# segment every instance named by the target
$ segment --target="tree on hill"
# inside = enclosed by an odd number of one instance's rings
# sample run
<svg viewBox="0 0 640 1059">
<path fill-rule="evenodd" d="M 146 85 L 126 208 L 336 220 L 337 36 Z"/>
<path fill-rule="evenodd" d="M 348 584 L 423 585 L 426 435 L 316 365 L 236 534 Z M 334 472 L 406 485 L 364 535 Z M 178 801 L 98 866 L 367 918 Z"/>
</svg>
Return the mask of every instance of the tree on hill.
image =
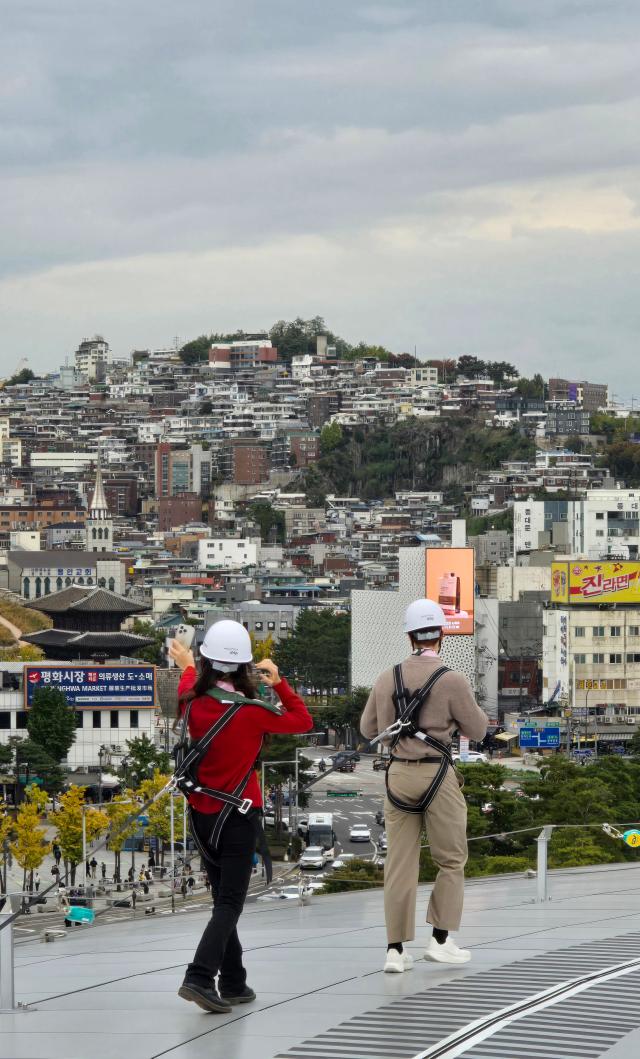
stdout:
<svg viewBox="0 0 640 1059">
<path fill-rule="evenodd" d="M 457 367 L 458 373 L 466 378 L 471 379 L 478 378 L 484 376 L 486 371 L 486 365 L 484 361 L 472 355 L 463 355 L 457 359 Z"/>
<path fill-rule="evenodd" d="M 543 399 L 546 397 L 547 387 L 541 375 L 537 373 L 530 379 L 525 377 L 518 379 L 516 386 L 516 393 L 525 398 L 538 398 Z"/>
<path fill-rule="evenodd" d="M 336 347 L 337 356 L 343 357 L 351 347 L 346 341 L 329 330 L 322 316 L 317 316 L 307 320 L 298 317 L 293 321 L 278 320 L 269 331 L 271 341 L 278 350 L 278 359 L 285 364 L 291 364 L 292 357 L 316 352 L 316 340 L 318 335 L 326 335 L 328 344 Z"/>
<path fill-rule="evenodd" d="M 67 757 L 68 752 L 75 740 L 77 727 L 75 711 L 68 704 L 65 696 L 59 689 L 52 687 L 42 687 L 35 691 L 31 708 L 28 713 L 27 728 L 31 740 L 42 747 L 57 764 Z"/>
<path fill-rule="evenodd" d="M 285 519 L 284 512 L 275 510 L 271 504 L 265 501 L 259 501 L 250 505 L 247 510 L 248 517 L 259 525 L 262 542 L 284 543 L 285 537 Z"/>
<path fill-rule="evenodd" d="M 339 423 L 327 423 L 322 429 L 320 437 L 320 449 L 323 456 L 335 450 L 340 445 L 343 435 L 342 429 Z"/>
<path fill-rule="evenodd" d="M 8 379 L 4 384 L 6 386 L 19 385 L 23 385 L 28 383 L 36 377 L 33 371 L 28 368 L 23 368 Z"/>
</svg>

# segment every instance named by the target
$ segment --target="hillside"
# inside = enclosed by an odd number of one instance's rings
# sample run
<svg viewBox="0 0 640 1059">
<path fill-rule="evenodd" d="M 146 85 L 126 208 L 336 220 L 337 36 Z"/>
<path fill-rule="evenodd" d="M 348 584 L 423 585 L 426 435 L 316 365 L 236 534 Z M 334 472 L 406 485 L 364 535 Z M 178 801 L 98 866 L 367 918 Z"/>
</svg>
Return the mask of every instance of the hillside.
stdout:
<svg viewBox="0 0 640 1059">
<path fill-rule="evenodd" d="M 474 470 L 495 468 L 505 459 L 532 459 L 535 455 L 535 443 L 515 430 L 500 430 L 485 427 L 469 415 L 454 418 L 429 420 L 408 419 L 388 428 L 374 422 L 368 427 L 343 428 L 325 427 L 322 436 L 322 455 L 315 466 L 305 470 L 295 482 L 295 487 L 306 490 L 312 504 L 318 502 L 328 493 L 372 499 L 390 497 L 399 489 L 425 490 L 450 488 L 452 492 L 472 476 Z"/>
</svg>

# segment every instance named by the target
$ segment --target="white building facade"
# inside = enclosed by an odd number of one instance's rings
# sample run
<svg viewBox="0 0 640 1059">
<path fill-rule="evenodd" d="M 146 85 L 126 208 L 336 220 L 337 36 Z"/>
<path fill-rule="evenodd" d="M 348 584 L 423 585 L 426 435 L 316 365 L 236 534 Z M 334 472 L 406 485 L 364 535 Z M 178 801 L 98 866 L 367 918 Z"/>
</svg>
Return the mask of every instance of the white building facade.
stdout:
<svg viewBox="0 0 640 1059">
<path fill-rule="evenodd" d="M 215 538 L 198 541 L 198 561 L 201 569 L 240 569 L 247 566 L 255 566 L 258 562 L 260 551 L 260 542 L 254 538 Z"/>
</svg>

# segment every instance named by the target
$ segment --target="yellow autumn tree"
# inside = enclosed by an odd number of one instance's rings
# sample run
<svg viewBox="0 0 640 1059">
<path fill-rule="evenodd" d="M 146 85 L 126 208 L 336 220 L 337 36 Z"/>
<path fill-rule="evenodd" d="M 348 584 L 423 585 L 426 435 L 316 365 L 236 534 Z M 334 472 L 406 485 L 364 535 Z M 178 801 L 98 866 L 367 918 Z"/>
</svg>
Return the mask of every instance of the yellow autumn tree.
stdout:
<svg viewBox="0 0 640 1059">
<path fill-rule="evenodd" d="M 160 862 L 164 864 L 164 842 L 170 841 L 170 799 L 171 795 L 167 793 L 152 804 L 145 814 L 149 817 L 148 834 L 157 837 L 160 854 Z M 168 781 L 169 776 L 156 769 L 152 776 L 142 781 L 136 793 L 143 803 L 148 801 L 156 795 Z M 182 811 L 182 804 L 180 800 L 179 804 Z"/>
<path fill-rule="evenodd" d="M 115 862 L 114 877 L 117 881 L 121 881 L 121 854 L 126 840 L 134 834 L 139 826 L 136 815 L 136 802 L 133 791 L 127 789 L 122 795 L 116 796 L 108 803 L 105 810 L 109 819 L 109 832 L 107 848 L 115 854 Z"/>
<path fill-rule="evenodd" d="M 0 880 L 2 893 L 6 895 L 7 891 L 7 863 L 10 840 L 15 830 L 15 825 L 11 816 L 9 815 L 6 803 L 0 799 L 0 849 L 2 852 L 2 866 L 0 870 Z"/>
<path fill-rule="evenodd" d="M 85 789 L 73 785 L 59 797 L 60 806 L 53 818 L 57 828 L 57 840 L 60 846 L 65 864 L 65 874 L 70 872 L 71 885 L 75 883 L 76 868 L 82 857 L 82 826 L 83 808 L 85 804 Z M 105 812 L 93 808 L 84 808 L 87 847 L 97 838 L 109 828 L 109 818 Z"/>
<path fill-rule="evenodd" d="M 253 658 L 254 662 L 261 661 L 266 658 L 271 658 L 275 647 L 273 635 L 270 633 L 263 639 L 256 638 L 254 634 L 250 632 Z"/>
<path fill-rule="evenodd" d="M 15 837 L 10 846 L 12 854 L 23 871 L 22 893 L 33 887 L 33 873 L 41 864 L 50 847 L 46 839 L 46 830 L 41 825 L 42 814 L 46 805 L 47 797 L 35 784 L 26 788 L 24 799 L 17 812 L 15 823 Z M 23 896 L 23 908 L 26 902 Z"/>
</svg>

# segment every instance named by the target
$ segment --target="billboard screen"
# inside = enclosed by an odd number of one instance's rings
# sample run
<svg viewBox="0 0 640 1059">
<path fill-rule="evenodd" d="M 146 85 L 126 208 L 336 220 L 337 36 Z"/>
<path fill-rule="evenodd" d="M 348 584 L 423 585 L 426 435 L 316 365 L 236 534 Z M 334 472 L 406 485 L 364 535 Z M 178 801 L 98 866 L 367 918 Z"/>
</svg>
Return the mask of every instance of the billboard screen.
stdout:
<svg viewBox="0 0 640 1059">
<path fill-rule="evenodd" d="M 445 629 L 445 634 L 474 635 L 474 598 L 475 594 L 474 553 L 473 548 L 438 548 L 426 550 L 426 596 L 438 602 L 445 612 L 447 622 Z"/>
<path fill-rule="evenodd" d="M 604 602 L 640 604 L 640 562 L 620 561 L 591 561 L 575 560 L 553 563 L 551 581 L 551 602 L 566 604 L 587 604 Z"/>
<path fill-rule="evenodd" d="M 76 709 L 98 709 L 102 707 L 119 708 L 152 708 L 155 704 L 155 669 L 153 665 L 55 665 L 28 664 L 24 668 L 24 684 L 25 706 L 31 706 L 35 692 L 40 688 L 54 687 L 63 692 L 70 706 Z"/>
</svg>

